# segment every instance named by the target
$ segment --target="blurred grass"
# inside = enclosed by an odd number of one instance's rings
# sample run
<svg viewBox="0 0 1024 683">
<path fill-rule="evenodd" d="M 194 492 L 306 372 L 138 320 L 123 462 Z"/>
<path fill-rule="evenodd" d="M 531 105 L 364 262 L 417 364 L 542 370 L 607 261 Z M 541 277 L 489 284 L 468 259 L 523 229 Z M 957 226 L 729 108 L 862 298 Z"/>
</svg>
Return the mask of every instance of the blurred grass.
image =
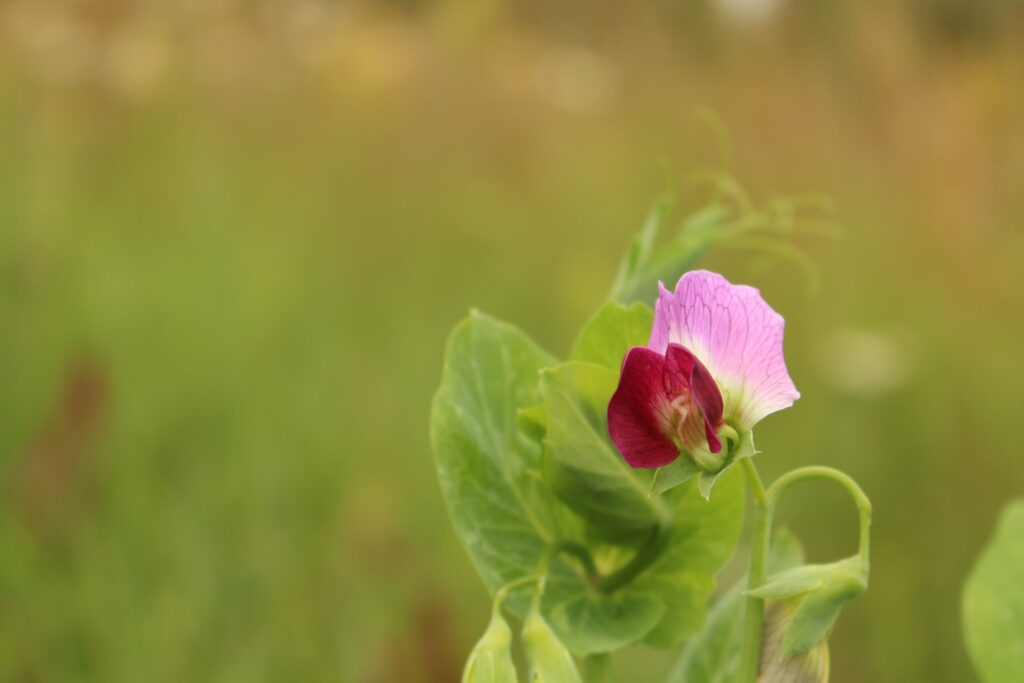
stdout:
<svg viewBox="0 0 1024 683">
<path fill-rule="evenodd" d="M 0 10 L 0 479 L 0 681 L 451 681 L 486 619 L 486 597 L 447 523 L 427 445 L 428 412 L 447 332 L 471 305 L 515 322 L 559 354 L 608 288 L 619 254 L 665 182 L 661 162 L 682 173 L 718 161 L 714 139 L 691 114 L 700 105 L 716 110 L 735 138 L 735 171 L 758 193 L 820 191 L 833 196 L 846 231 L 838 241 L 805 241 L 822 272 L 820 290 L 810 296 L 799 271 L 747 252 L 718 252 L 707 265 L 759 286 L 788 320 L 787 357 L 804 399 L 758 430 L 767 475 L 810 461 L 845 468 L 863 484 L 877 507 L 871 591 L 848 608 L 832 640 L 835 681 L 972 680 L 959 635 L 959 589 L 1002 501 L 1024 489 L 1016 445 L 1021 439 L 1024 312 L 1024 104 L 1020 22 L 984 19 L 969 33 L 942 33 L 944 11 L 880 9 L 845 2 L 826 12 L 793 2 L 765 24 L 730 23 L 703 5 L 561 12 L 540 4 L 348 6 L 329 3 L 12 3 Z M 853 548 L 854 513 L 828 489 L 798 493 L 781 517 L 804 537 L 815 560 Z M 669 656 L 636 649 L 619 668 L 644 677 L 666 669 Z M 681 187 L 685 205 L 700 195 Z"/>
</svg>

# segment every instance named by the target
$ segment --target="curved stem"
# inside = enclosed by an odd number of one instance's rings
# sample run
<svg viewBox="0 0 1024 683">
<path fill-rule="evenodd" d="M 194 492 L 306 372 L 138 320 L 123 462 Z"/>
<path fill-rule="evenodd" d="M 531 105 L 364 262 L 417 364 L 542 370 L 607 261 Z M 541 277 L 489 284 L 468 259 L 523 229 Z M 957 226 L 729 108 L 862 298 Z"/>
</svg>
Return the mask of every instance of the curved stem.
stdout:
<svg viewBox="0 0 1024 683">
<path fill-rule="evenodd" d="M 774 510 L 780 496 L 794 484 L 798 482 L 810 479 L 821 479 L 833 481 L 845 489 L 854 501 L 858 509 L 860 526 L 859 537 L 858 556 L 867 561 L 869 557 L 870 528 L 872 511 L 872 506 L 870 501 L 858 484 L 848 475 L 838 470 L 829 467 L 819 466 L 811 466 L 795 469 L 782 476 L 771 485 L 767 491 L 768 505 L 770 512 Z"/>
<path fill-rule="evenodd" d="M 610 653 L 598 653 L 586 656 L 583 660 L 584 680 L 588 683 L 607 683 L 610 675 L 610 667 L 611 657 Z"/>
<path fill-rule="evenodd" d="M 496 615 L 500 613 L 504 602 L 512 591 L 523 586 L 538 583 L 538 576 L 526 576 L 512 581 L 504 585 L 496 591 L 492 605 L 492 613 Z"/>
<path fill-rule="evenodd" d="M 748 591 L 758 587 L 765 581 L 765 564 L 770 542 L 771 510 L 763 484 L 751 459 L 747 458 L 741 461 L 755 501 L 755 510 L 753 520 L 753 533 L 748 580 Z M 763 624 L 764 600 L 748 596 L 745 600 L 745 618 L 740 669 L 739 683 L 755 683 L 759 669 Z"/>
<path fill-rule="evenodd" d="M 747 459 L 742 462 L 756 503 L 748 585 L 748 590 L 759 587 L 765 580 L 765 563 L 770 543 L 770 533 L 774 512 L 781 495 L 795 483 L 811 479 L 825 479 L 839 484 L 850 494 L 857 506 L 860 520 L 860 530 L 858 556 L 867 562 L 869 558 L 869 532 L 872 510 L 870 500 L 856 482 L 843 472 L 828 467 L 814 466 L 795 469 L 776 480 L 766 491 L 751 461 Z M 746 597 L 746 615 L 739 683 L 756 683 L 759 670 L 763 625 L 764 601 L 758 598 Z"/>
</svg>

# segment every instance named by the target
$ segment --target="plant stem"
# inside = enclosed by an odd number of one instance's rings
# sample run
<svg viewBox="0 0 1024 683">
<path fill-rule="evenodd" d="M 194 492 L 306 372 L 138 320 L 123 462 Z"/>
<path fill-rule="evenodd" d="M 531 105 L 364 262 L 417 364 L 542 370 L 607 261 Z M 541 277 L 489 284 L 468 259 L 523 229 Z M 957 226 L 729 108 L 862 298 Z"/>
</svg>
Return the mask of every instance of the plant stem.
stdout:
<svg viewBox="0 0 1024 683">
<path fill-rule="evenodd" d="M 755 501 L 755 508 L 753 520 L 753 534 L 748 575 L 748 591 L 758 587 L 765 581 L 765 564 L 770 540 L 769 536 L 771 521 L 771 515 L 764 487 L 751 459 L 747 458 L 741 461 Z M 763 623 L 764 601 L 754 597 L 747 597 L 745 601 L 745 619 L 740 670 L 739 683 L 756 683 L 760 659 Z"/>
<path fill-rule="evenodd" d="M 849 494 L 854 501 L 858 509 L 860 526 L 858 554 L 866 563 L 869 559 L 869 538 L 872 509 L 871 502 L 857 483 L 848 475 L 838 470 L 823 466 L 810 466 L 796 469 L 789 472 L 778 479 L 769 487 L 767 494 L 769 509 L 773 510 L 781 494 L 794 484 L 800 481 L 811 479 L 821 479 L 830 480 L 842 486 Z"/>
<path fill-rule="evenodd" d="M 587 683 L 606 683 L 609 679 L 611 653 L 598 653 L 587 656 L 583 659 L 584 679 Z"/>
</svg>

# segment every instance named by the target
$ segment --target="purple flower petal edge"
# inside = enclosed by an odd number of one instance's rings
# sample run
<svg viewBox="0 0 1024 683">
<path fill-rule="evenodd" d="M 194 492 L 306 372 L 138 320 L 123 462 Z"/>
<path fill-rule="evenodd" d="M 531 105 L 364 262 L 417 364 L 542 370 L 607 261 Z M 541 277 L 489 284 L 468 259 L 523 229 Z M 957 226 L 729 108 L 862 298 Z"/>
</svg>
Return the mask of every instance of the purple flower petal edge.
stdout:
<svg viewBox="0 0 1024 683">
<path fill-rule="evenodd" d="M 749 429 L 767 415 L 790 406 L 800 395 L 788 374 L 783 355 L 784 319 L 767 304 L 756 288 L 732 284 L 721 275 L 707 271 L 691 271 L 681 277 L 672 293 L 661 284 L 655 311 L 655 318 L 648 347 L 658 353 L 665 353 L 671 344 L 678 344 L 689 350 L 707 367 L 723 393 L 725 415 L 743 429 Z"/>
</svg>

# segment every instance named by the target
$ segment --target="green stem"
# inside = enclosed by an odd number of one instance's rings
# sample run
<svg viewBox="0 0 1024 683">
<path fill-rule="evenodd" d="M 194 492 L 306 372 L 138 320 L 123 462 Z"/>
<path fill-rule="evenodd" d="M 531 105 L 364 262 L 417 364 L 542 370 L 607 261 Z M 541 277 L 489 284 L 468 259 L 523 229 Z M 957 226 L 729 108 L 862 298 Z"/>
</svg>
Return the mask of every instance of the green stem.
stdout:
<svg viewBox="0 0 1024 683">
<path fill-rule="evenodd" d="M 584 679 L 587 683 L 605 683 L 609 680 L 610 672 L 610 653 L 600 653 L 587 656 L 583 659 Z"/>
<path fill-rule="evenodd" d="M 495 594 L 492 606 L 492 613 L 496 615 L 500 613 L 504 602 L 511 591 L 526 585 L 538 583 L 538 577 L 534 576 L 527 576 L 512 581 L 499 588 Z"/>
<path fill-rule="evenodd" d="M 759 587 L 765 580 L 765 566 L 770 540 L 771 511 L 763 484 L 751 459 L 741 460 L 755 501 L 755 508 L 753 520 L 753 532 L 748 579 L 748 591 Z M 755 683 L 758 674 L 762 637 L 764 605 L 763 600 L 748 596 L 745 600 L 745 618 L 740 670 L 739 683 Z"/>
<path fill-rule="evenodd" d="M 780 496 L 794 484 L 798 482 L 810 479 L 821 479 L 833 481 L 843 487 L 849 494 L 854 501 L 858 509 L 860 526 L 858 554 L 866 563 L 869 559 L 869 538 L 872 510 L 872 506 L 870 501 L 858 484 L 847 474 L 829 467 L 819 466 L 810 466 L 796 469 L 782 476 L 769 487 L 767 494 L 769 510 L 773 511 Z"/>
<path fill-rule="evenodd" d="M 860 530 L 858 556 L 867 562 L 869 558 L 869 533 L 872 510 L 870 501 L 856 482 L 844 473 L 828 467 L 816 466 L 799 468 L 784 475 L 774 482 L 766 492 L 751 460 L 747 459 L 742 461 L 756 504 L 748 583 L 748 591 L 763 585 L 765 577 L 765 563 L 770 543 L 770 533 L 774 512 L 781 495 L 795 483 L 811 479 L 825 479 L 839 484 L 850 494 L 857 506 L 860 519 Z M 764 601 L 758 598 L 746 597 L 746 615 L 739 683 L 756 683 L 759 670 L 763 623 Z"/>
</svg>

